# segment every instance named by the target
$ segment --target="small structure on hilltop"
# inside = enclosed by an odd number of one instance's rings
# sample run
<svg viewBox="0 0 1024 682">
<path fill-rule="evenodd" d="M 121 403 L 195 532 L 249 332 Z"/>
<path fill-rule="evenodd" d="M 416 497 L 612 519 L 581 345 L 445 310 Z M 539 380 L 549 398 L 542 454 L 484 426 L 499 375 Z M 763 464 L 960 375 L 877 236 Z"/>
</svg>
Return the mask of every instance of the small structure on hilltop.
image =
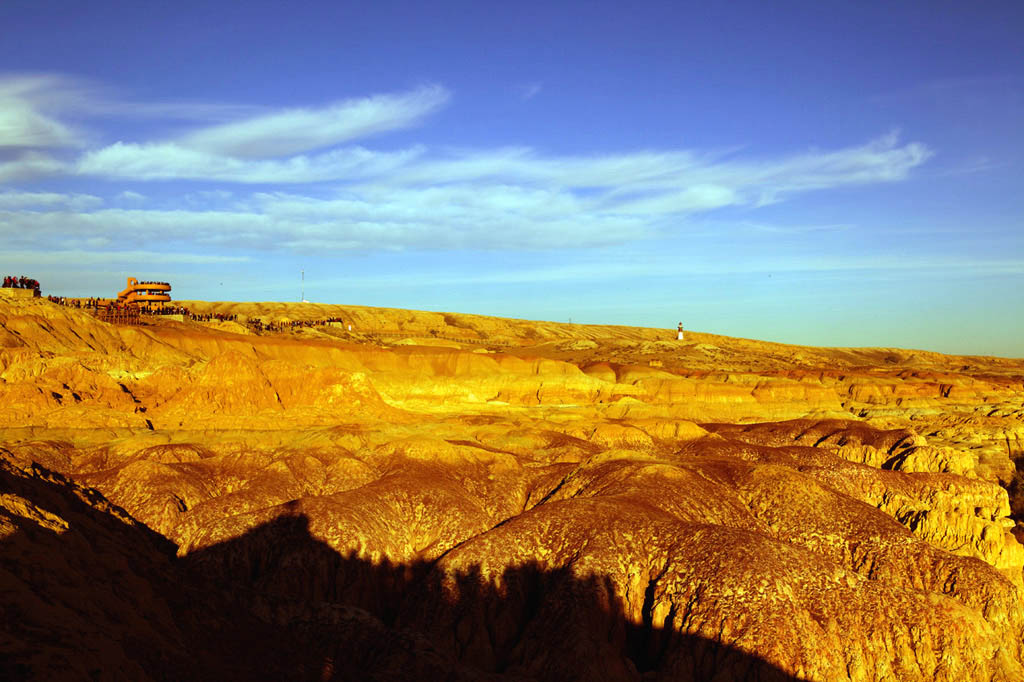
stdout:
<svg viewBox="0 0 1024 682">
<path fill-rule="evenodd" d="M 170 294 L 171 286 L 168 282 L 140 281 L 129 276 L 126 289 L 118 294 L 117 302 L 123 304 L 134 304 L 146 310 L 162 309 L 171 299 Z"/>
<path fill-rule="evenodd" d="M 40 296 L 40 286 L 37 280 L 23 276 L 18 277 L 9 275 L 4 277 L 2 287 L 0 287 L 0 297 L 12 299 L 15 298 L 28 298 Z"/>
<path fill-rule="evenodd" d="M 678 327 L 677 336 L 677 340 L 681 340 L 680 341 L 684 340 L 684 333 L 683 326 L 682 322 L 679 322 Z"/>
</svg>

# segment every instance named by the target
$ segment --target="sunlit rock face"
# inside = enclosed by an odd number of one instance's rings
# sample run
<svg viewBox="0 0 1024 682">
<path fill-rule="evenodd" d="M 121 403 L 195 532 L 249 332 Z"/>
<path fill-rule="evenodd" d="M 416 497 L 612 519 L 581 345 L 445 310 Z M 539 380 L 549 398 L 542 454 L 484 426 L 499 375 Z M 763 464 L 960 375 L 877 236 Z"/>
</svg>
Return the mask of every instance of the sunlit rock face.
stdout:
<svg viewBox="0 0 1024 682">
<path fill-rule="evenodd" d="M 238 315 L 238 323 L 154 322 L 143 327 L 115 327 L 40 299 L 0 303 L 0 608 L 0 678 L 26 679 L 1002 680 L 1024 680 L 1024 549 L 1013 536 L 1024 493 L 1016 467 L 1024 434 L 1024 361 L 878 349 L 815 349 L 692 333 L 676 342 L 674 331 L 556 324 L 449 314 L 318 305 L 192 303 L 193 310 Z M 253 317 L 285 324 L 286 331 L 256 334 L 244 324 Z M 330 317 L 341 324 L 291 324 Z"/>
</svg>

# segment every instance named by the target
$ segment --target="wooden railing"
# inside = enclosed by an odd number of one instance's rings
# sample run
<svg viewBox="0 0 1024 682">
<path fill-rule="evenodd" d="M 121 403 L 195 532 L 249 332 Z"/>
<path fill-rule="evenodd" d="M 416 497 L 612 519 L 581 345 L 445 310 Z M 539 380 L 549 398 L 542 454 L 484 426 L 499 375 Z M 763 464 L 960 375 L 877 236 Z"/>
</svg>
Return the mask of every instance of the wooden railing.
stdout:
<svg viewBox="0 0 1024 682">
<path fill-rule="evenodd" d="M 92 310 L 93 314 L 98 320 L 112 324 L 137 326 L 142 324 L 140 313 L 138 308 L 133 307 L 129 308 L 97 308 Z"/>
</svg>

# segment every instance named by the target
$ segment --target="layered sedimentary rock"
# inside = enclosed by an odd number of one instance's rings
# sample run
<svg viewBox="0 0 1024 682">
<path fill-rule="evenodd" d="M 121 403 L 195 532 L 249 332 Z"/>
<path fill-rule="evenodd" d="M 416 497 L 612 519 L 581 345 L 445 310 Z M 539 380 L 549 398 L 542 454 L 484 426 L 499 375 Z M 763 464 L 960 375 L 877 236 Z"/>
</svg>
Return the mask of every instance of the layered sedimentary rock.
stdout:
<svg viewBox="0 0 1024 682">
<path fill-rule="evenodd" d="M 282 323 L 322 317 L 336 322 L 269 333 L 211 324 L 155 320 L 143 327 L 117 328 L 39 299 L 0 304 L 0 439 L 3 582 L 5 677 L 37 679 L 123 678 L 498 679 L 609 679 L 1014 680 L 1024 678 L 1024 549 L 1014 538 L 1015 464 L 1024 430 L 1024 361 L 952 357 L 917 351 L 803 348 L 694 333 L 681 343 L 669 332 L 360 308 L 242 304 L 193 304 L 194 309 Z"/>
</svg>

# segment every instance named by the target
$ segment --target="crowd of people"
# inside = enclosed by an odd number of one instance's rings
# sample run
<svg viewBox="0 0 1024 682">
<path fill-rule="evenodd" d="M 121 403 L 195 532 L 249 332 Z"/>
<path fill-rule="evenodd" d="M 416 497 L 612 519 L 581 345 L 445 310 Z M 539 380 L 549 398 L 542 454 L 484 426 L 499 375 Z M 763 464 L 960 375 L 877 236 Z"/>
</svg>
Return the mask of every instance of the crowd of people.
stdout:
<svg viewBox="0 0 1024 682">
<path fill-rule="evenodd" d="M 206 313 L 194 313 L 185 306 L 168 304 L 150 309 L 143 308 L 133 303 L 125 303 L 115 299 L 91 298 L 71 298 L 60 296 L 47 296 L 50 302 L 72 308 L 89 310 L 97 314 L 103 313 L 103 317 L 115 315 L 119 318 L 126 316 L 151 315 L 161 316 L 182 315 L 185 319 L 198 322 L 238 322 L 238 315 L 233 313 L 214 312 Z M 250 330 L 257 333 L 270 333 L 292 331 L 297 329 L 318 327 L 345 323 L 341 317 L 331 317 L 307 320 L 293 320 L 285 322 L 265 321 L 261 318 L 254 317 L 246 319 L 245 323 Z M 352 328 L 351 323 L 347 327 L 350 332 Z"/>
<path fill-rule="evenodd" d="M 292 329 L 301 328 L 310 328 L 318 326 L 326 326 L 332 323 L 342 324 L 342 318 L 334 317 L 309 320 L 293 320 L 286 324 L 286 326 Z"/>
<path fill-rule="evenodd" d="M 9 275 L 4 277 L 2 288 L 12 288 L 29 289 L 38 291 L 40 289 L 40 285 L 37 280 L 23 276 L 19 277 Z"/>
<path fill-rule="evenodd" d="M 202 322 L 219 321 L 237 321 L 237 315 L 217 312 L 213 313 L 194 313 L 185 306 L 168 304 L 149 308 L 133 303 L 127 303 L 114 299 L 92 298 L 71 298 L 51 295 L 46 297 L 50 302 L 71 308 L 92 310 L 105 309 L 119 310 L 131 308 L 143 315 L 165 316 L 180 315 L 189 320 Z"/>
<path fill-rule="evenodd" d="M 191 311 L 185 306 L 164 304 L 166 305 L 154 307 L 150 309 L 144 310 L 144 314 L 151 315 L 165 316 L 174 315 L 181 315 L 186 317 L 191 316 Z"/>
<path fill-rule="evenodd" d="M 329 317 L 309 320 L 294 320 L 286 322 L 265 322 L 260 318 L 251 318 L 246 322 L 250 329 L 257 332 L 276 332 L 299 329 L 300 328 L 311 328 L 321 326 L 326 326 L 333 323 L 342 324 L 343 320 L 339 317 Z M 347 326 L 351 332 L 351 324 Z"/>
<path fill-rule="evenodd" d="M 188 311 L 187 315 L 190 320 L 202 322 L 218 321 L 219 322 L 232 322 L 237 321 L 237 314 L 218 313 L 220 312 L 213 313 L 193 314 Z"/>
<path fill-rule="evenodd" d="M 105 299 L 93 297 L 87 298 L 70 298 L 59 296 L 47 296 L 47 300 L 53 303 L 64 306 L 79 309 L 90 309 L 94 310 L 109 305 L 109 299 Z"/>
<path fill-rule="evenodd" d="M 259 333 L 264 332 L 278 332 L 283 330 L 281 325 L 272 321 L 266 323 L 260 318 L 251 318 L 246 321 L 247 327 L 252 331 Z"/>
</svg>

